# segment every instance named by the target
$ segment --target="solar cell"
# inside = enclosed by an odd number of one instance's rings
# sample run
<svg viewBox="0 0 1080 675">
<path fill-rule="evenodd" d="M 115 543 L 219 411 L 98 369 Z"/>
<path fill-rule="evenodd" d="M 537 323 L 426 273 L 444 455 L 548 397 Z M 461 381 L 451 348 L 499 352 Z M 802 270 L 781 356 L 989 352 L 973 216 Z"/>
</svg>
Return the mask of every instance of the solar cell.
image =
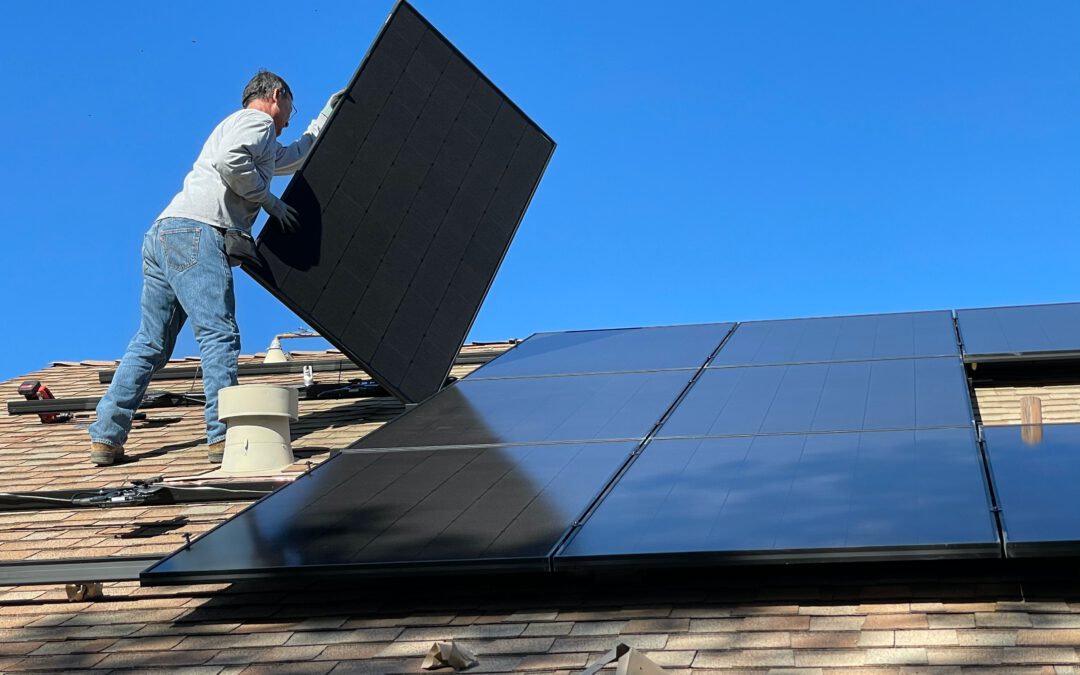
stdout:
<svg viewBox="0 0 1080 675">
<path fill-rule="evenodd" d="M 1002 509 L 1001 516 L 1007 555 L 1013 557 L 1049 555 L 1080 555 L 1080 520 L 1077 516 L 1075 493 L 1080 480 L 1080 424 L 1047 424 L 1027 427 L 1017 426 L 984 427 L 983 434 L 998 501 Z"/>
<path fill-rule="evenodd" d="M 973 428 L 966 428 L 651 441 L 555 559 L 556 570 L 591 565 L 688 563 L 701 556 L 717 562 L 794 561 L 837 559 L 903 559 L 913 557 L 996 557 L 998 541 Z"/>
<path fill-rule="evenodd" d="M 547 333 L 536 334 L 469 375 L 470 381 L 484 378 L 671 369 L 700 368 L 735 324 L 719 323 L 714 324 Z"/>
<path fill-rule="evenodd" d="M 1032 356 L 1080 356 L 1080 303 L 957 310 L 957 319 L 967 361 L 1007 360 Z"/>
<path fill-rule="evenodd" d="M 668 371 L 513 379 L 463 380 L 455 383 L 418 407 L 365 437 L 358 446 L 366 448 L 385 448 L 581 441 L 643 438 L 660 419 L 692 377 L 694 371 L 673 370 Z"/>
<path fill-rule="evenodd" d="M 951 313 L 946 311 L 925 312 L 748 322 L 741 323 L 713 362 L 713 366 L 736 365 L 756 365 L 942 356 L 959 354 Z"/>
<path fill-rule="evenodd" d="M 421 401 L 440 389 L 497 271 L 554 148 L 554 142 L 406 2 L 398 2 L 302 168 L 281 197 L 301 213 L 302 228 L 288 236 L 271 227 L 264 228 L 257 244 L 266 266 L 246 271 L 396 396 L 407 402 Z"/>
<path fill-rule="evenodd" d="M 141 579 L 148 584 L 272 577 L 328 576 L 415 570 L 434 571 L 547 570 L 549 553 L 637 444 L 606 443 L 342 453 L 144 572 Z"/>
<path fill-rule="evenodd" d="M 963 365 L 957 357 L 707 369 L 657 433 L 663 437 L 904 429 L 971 425 L 972 415 Z"/>
</svg>

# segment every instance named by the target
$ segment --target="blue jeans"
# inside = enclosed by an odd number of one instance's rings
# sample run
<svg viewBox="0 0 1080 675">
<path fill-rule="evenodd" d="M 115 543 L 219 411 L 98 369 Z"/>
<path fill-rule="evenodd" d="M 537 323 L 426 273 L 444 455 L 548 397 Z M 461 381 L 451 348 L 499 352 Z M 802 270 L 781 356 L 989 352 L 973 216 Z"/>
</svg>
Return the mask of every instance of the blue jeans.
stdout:
<svg viewBox="0 0 1080 675">
<path fill-rule="evenodd" d="M 220 231 L 207 224 L 183 218 L 166 218 L 155 222 L 144 238 L 142 251 L 144 283 L 141 298 L 141 326 L 129 344 L 106 393 L 97 406 L 97 420 L 89 427 L 90 439 L 117 447 L 123 446 L 130 430 L 132 418 L 148 387 L 152 374 L 166 364 L 171 356 L 177 336 L 186 319 L 190 316 L 201 355 L 204 391 L 206 396 L 205 415 L 208 444 L 225 438 L 225 425 L 218 420 L 218 389 L 237 384 L 237 363 L 240 350 L 239 330 L 235 318 L 235 302 L 232 273 L 224 249 L 224 238 Z"/>
</svg>

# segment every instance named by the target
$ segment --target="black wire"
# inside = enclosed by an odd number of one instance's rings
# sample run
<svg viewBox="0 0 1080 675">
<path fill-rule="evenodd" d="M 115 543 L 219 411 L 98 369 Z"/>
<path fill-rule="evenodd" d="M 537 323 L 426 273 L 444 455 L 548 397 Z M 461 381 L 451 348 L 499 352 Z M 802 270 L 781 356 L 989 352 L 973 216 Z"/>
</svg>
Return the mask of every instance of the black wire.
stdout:
<svg viewBox="0 0 1080 675">
<path fill-rule="evenodd" d="M 194 390 L 196 380 L 199 378 L 200 373 L 202 370 L 201 359 L 200 363 L 196 366 L 193 377 L 189 385 L 189 392 L 193 392 Z"/>
<path fill-rule="evenodd" d="M 108 524 L 76 524 L 66 527 L 47 526 L 39 527 L 4 527 L 0 526 L 0 532 L 37 532 L 60 531 L 67 531 L 83 529 L 108 529 L 138 527 L 145 525 L 155 525 L 170 521 L 149 521 L 143 522 L 133 521 L 128 523 Z M 225 521 L 219 520 L 189 520 L 183 525 L 194 524 L 216 524 Z"/>
</svg>

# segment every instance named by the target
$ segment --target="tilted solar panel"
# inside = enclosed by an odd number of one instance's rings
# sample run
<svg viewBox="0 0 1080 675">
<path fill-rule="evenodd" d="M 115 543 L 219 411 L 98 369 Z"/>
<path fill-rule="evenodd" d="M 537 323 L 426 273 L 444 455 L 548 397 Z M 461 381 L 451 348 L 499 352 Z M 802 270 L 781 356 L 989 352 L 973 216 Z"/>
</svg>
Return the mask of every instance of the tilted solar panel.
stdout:
<svg viewBox="0 0 1080 675">
<path fill-rule="evenodd" d="M 246 271 L 397 397 L 416 403 L 441 389 L 554 150 L 554 142 L 406 2 L 398 2 L 302 168 L 287 186 L 282 198 L 300 212 L 302 228 L 289 236 L 270 226 L 263 229 L 257 244 L 266 266 Z"/>
</svg>

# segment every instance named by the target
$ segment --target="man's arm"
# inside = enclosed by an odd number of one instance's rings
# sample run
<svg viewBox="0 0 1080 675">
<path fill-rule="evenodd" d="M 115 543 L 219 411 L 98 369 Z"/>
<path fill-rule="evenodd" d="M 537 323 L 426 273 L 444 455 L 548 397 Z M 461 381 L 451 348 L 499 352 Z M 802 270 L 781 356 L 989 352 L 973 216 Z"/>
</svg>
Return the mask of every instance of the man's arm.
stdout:
<svg viewBox="0 0 1080 675">
<path fill-rule="evenodd" d="M 213 162 L 214 167 L 231 190 L 245 200 L 262 205 L 277 199 L 270 191 L 271 166 L 274 138 L 273 120 L 268 116 L 253 116 L 241 116 L 234 127 L 226 131 L 218 155 Z"/>
<path fill-rule="evenodd" d="M 324 115 L 320 114 L 309 125 L 306 131 L 295 141 L 287 146 L 283 146 L 275 142 L 276 147 L 274 175 L 285 175 L 294 173 L 299 167 L 310 150 L 327 119 Z"/>
<path fill-rule="evenodd" d="M 333 109 L 345 94 L 346 90 L 342 89 L 331 96 L 324 108 L 299 139 L 287 146 L 276 145 L 275 166 L 275 175 L 287 175 L 295 172 L 302 163 L 328 119 Z"/>
</svg>

